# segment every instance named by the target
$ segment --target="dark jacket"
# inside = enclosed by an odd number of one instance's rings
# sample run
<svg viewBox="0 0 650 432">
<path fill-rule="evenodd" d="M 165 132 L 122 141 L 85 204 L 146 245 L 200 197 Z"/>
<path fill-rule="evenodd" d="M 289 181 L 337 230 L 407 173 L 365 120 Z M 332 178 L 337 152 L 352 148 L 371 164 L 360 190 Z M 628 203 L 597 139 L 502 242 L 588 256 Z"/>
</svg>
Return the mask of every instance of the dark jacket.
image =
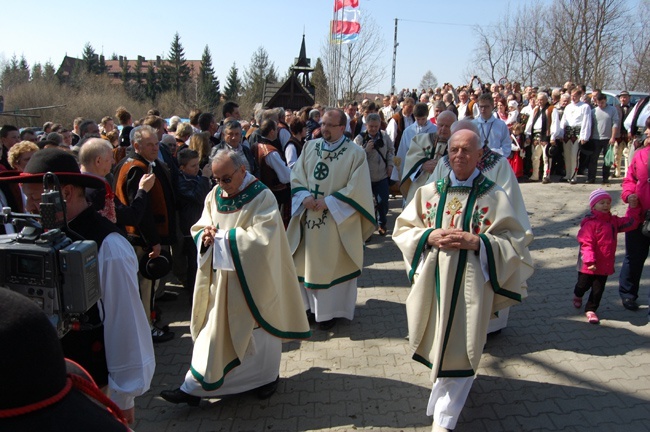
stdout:
<svg viewBox="0 0 650 432">
<path fill-rule="evenodd" d="M 201 216 L 203 210 L 205 198 L 209 192 L 211 187 L 209 179 L 201 175 L 195 176 L 189 176 L 181 172 L 179 178 L 177 192 L 177 203 L 179 215 L 179 222 L 180 230 L 183 236 L 189 236 L 191 227 L 198 221 Z"/>
</svg>

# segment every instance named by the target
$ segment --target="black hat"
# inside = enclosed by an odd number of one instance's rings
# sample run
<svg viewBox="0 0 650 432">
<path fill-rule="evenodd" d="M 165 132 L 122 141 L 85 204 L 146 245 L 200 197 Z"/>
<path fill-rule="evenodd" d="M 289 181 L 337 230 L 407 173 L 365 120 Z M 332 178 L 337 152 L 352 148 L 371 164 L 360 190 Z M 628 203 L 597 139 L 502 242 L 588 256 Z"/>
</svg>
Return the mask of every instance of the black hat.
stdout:
<svg viewBox="0 0 650 432">
<path fill-rule="evenodd" d="M 560 152 L 561 150 L 559 145 L 552 145 L 548 144 L 546 148 L 547 156 L 551 158 L 555 158 L 559 156 L 560 156 Z"/>
<path fill-rule="evenodd" d="M 82 174 L 75 158 L 70 154 L 64 150 L 59 148 L 50 148 L 37 151 L 31 158 L 25 167 L 24 172 L 17 176 L 3 173 L 0 177 L 0 181 L 10 181 L 24 183 L 36 183 L 41 182 L 45 173 L 50 172 L 56 174 L 61 184 L 72 184 L 85 187 L 106 189 L 106 181 L 99 177 L 87 174 Z"/>
<path fill-rule="evenodd" d="M 125 427 L 113 414 L 90 399 L 74 383 L 86 379 L 77 364 L 68 370 L 57 334 L 50 320 L 36 304 L 27 297 L 4 288 L 0 288 L 0 378 L 3 389 L 0 393 L 0 431 L 28 431 L 35 430 L 62 431 L 126 431 Z M 93 388 L 93 381 L 86 383 L 85 387 Z M 114 410 L 118 408 L 108 401 Z M 94 386 L 95 394 L 100 391 Z M 76 374 L 72 378 L 68 373 Z"/>
<path fill-rule="evenodd" d="M 146 253 L 141 259 L 139 265 L 139 271 L 142 276 L 150 280 L 159 280 L 168 274 L 172 267 L 172 257 L 168 250 L 161 249 L 159 256 L 155 258 L 150 258 Z"/>
</svg>

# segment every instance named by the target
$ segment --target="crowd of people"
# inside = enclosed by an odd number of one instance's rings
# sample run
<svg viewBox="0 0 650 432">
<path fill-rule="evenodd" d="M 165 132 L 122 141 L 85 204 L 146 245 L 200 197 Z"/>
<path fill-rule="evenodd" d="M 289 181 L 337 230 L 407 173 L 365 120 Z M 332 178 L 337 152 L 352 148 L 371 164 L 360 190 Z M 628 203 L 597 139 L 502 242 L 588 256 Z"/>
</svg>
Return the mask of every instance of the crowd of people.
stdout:
<svg viewBox="0 0 650 432">
<path fill-rule="evenodd" d="M 219 121 L 213 113 L 191 110 L 188 123 L 173 115 L 166 121 L 155 109 L 136 121 L 124 106 L 99 121 L 76 118 L 71 129 L 47 121 L 41 131 L 5 125 L 0 129 L 0 202 L 15 212 L 39 212 L 44 172 L 59 175 L 69 234 L 97 242 L 102 305 L 88 312 L 93 331 L 70 331 L 62 340 L 63 354 L 84 366 L 131 423 L 135 419 L 134 398 L 148 391 L 155 365 L 153 345 L 176 337 L 164 323 L 159 302 L 176 298 L 159 283 L 170 272 L 193 296 L 190 329 L 194 343 L 191 361 L 181 386 L 160 393 L 168 402 L 198 406 L 202 398 L 254 391 L 263 400 L 277 390 L 283 339 L 310 338 L 310 321 L 327 332 L 341 319 L 353 320 L 357 295 L 357 280 L 363 268 L 364 243 L 388 233 L 389 196 L 400 195 L 403 208 L 392 235 L 403 254 L 412 289 L 406 304 L 412 357 L 432 369 L 433 388 L 427 411 L 434 419 L 434 430 L 453 430 L 473 382 L 487 334 L 507 326 L 508 308 L 525 298 L 533 265 L 528 248 L 534 238 L 519 182 L 559 179 L 573 185 L 587 171 L 586 183 L 594 183 L 600 154 L 606 154 L 601 181 L 625 174 L 622 199 L 630 204 L 626 219 L 609 214 L 610 196 L 601 189 L 594 192 L 579 234 L 581 267 L 572 302 L 578 309 L 587 290 L 592 289 L 585 311 L 588 322 L 598 323 L 596 313 L 607 277 L 613 273 L 616 233 L 626 231 L 626 253 L 620 280 L 620 293 L 625 309 L 636 310 L 641 271 L 650 248 L 650 239 L 641 232 L 642 215 L 650 206 L 648 154 L 644 133 L 650 133 L 648 97 L 631 108 L 627 91 L 619 94 L 621 106 L 607 106 L 605 95 L 567 82 L 563 88 L 547 91 L 514 83 L 484 85 L 474 78 L 467 86 L 408 91 L 376 100 L 350 101 L 341 108 L 326 108 L 318 104 L 294 111 L 282 108 L 259 109 L 249 121 L 243 121 L 236 102 L 223 104 Z M 13 224 L 0 224 L 1 234 L 15 234 Z"/>
</svg>

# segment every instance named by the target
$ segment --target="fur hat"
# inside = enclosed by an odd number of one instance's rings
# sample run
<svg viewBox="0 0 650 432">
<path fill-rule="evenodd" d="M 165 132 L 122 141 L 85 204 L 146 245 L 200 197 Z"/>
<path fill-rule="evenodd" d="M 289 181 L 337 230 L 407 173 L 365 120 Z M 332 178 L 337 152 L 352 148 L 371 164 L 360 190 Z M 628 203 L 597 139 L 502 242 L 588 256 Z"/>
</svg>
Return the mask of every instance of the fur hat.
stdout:
<svg viewBox="0 0 650 432">
<path fill-rule="evenodd" d="M 598 188 L 591 193 L 589 198 L 590 208 L 593 208 L 595 204 L 599 202 L 600 200 L 607 199 L 611 201 L 611 197 L 608 192 L 601 188 Z"/>
<path fill-rule="evenodd" d="M 0 288 L 0 377 L 3 389 L 0 393 L 0 431 L 34 431 L 38 430 L 59 431 L 127 431 L 119 409 L 101 393 L 85 370 L 73 362 L 65 360 L 54 326 L 39 307 L 25 296 L 4 288 Z M 97 405 L 89 396 L 102 404 Z"/>
</svg>

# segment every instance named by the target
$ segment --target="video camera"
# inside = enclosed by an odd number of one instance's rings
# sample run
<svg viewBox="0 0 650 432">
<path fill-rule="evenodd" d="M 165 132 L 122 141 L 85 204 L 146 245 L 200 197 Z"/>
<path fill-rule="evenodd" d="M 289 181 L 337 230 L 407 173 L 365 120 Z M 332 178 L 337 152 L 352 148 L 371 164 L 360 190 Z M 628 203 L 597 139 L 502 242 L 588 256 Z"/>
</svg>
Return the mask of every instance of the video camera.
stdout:
<svg viewBox="0 0 650 432">
<path fill-rule="evenodd" d="M 364 132 L 363 143 L 363 147 L 365 148 L 367 144 L 368 143 L 372 141 L 374 142 L 374 148 L 379 149 L 381 149 L 384 145 L 383 138 L 382 140 L 381 133 L 379 136 L 377 140 L 376 140 L 366 132 Z"/>
<path fill-rule="evenodd" d="M 73 329 L 83 329 L 87 320 L 85 313 L 100 300 L 100 293 L 97 244 L 93 241 L 73 241 L 60 229 L 67 226 L 65 215 L 65 203 L 61 195 L 58 180 L 54 174 L 48 172 L 43 179 L 44 188 L 40 215 L 12 213 L 10 207 L 4 207 L 0 216 L 0 223 L 14 225 L 19 234 L 0 235 L 0 288 L 6 288 L 26 296 L 36 303 L 46 314 L 55 327 L 60 338 Z"/>
</svg>

